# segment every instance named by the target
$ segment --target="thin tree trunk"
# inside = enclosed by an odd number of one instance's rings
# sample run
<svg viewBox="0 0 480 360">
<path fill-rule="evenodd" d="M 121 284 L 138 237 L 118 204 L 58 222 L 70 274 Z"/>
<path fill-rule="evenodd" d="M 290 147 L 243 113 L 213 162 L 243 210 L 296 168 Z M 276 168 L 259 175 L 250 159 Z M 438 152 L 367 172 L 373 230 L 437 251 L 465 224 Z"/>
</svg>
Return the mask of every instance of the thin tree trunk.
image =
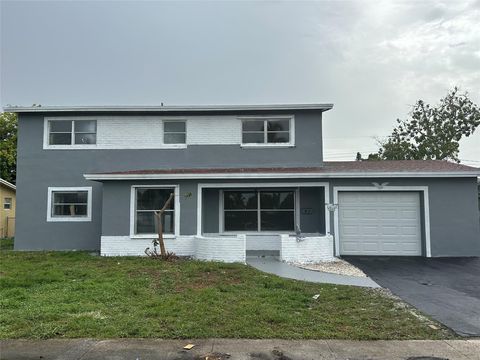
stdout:
<svg viewBox="0 0 480 360">
<path fill-rule="evenodd" d="M 163 235 L 163 222 L 162 224 L 163 216 L 165 211 L 169 206 L 171 202 L 174 197 L 174 193 L 171 193 L 169 197 L 160 211 L 156 212 L 155 213 L 157 220 L 158 238 L 160 249 L 161 256 L 164 258 L 166 257 L 166 252 L 164 240 Z"/>
<path fill-rule="evenodd" d="M 162 257 L 165 257 L 166 255 L 166 251 L 163 236 L 163 229 L 162 218 L 163 214 L 162 212 L 158 212 L 156 215 L 157 220 L 158 238 L 160 249 L 160 253 Z"/>
</svg>

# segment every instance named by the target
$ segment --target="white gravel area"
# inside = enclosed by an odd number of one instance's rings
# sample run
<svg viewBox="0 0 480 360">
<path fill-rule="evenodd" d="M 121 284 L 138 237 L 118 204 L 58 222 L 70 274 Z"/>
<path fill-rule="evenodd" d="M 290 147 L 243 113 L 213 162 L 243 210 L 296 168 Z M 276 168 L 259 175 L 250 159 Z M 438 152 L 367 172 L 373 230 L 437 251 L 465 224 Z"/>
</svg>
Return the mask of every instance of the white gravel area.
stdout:
<svg viewBox="0 0 480 360">
<path fill-rule="evenodd" d="M 338 259 L 333 261 L 310 264 L 293 263 L 295 266 L 309 270 L 318 271 L 343 275 L 361 277 L 366 277 L 366 274 L 361 270 L 355 266 L 344 260 Z"/>
</svg>

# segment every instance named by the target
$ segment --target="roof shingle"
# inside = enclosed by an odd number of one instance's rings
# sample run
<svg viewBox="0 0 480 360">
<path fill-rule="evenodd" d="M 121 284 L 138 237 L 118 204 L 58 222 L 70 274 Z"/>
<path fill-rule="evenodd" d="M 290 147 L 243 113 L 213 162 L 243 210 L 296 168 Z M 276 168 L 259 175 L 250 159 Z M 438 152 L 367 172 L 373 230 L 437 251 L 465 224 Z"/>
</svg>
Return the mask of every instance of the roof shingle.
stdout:
<svg viewBox="0 0 480 360">
<path fill-rule="evenodd" d="M 472 167 L 447 161 L 435 160 L 395 160 L 393 161 L 384 160 L 380 161 L 336 161 L 334 162 L 326 161 L 322 167 L 262 167 L 248 168 L 244 167 L 230 168 L 178 168 L 144 169 L 100 173 L 106 175 L 119 175 L 123 174 L 127 175 L 156 174 L 218 174 L 241 173 L 297 173 L 301 174 L 310 173 L 316 173 L 320 174 L 325 173 L 377 173 L 406 172 L 410 173 L 421 172 L 423 173 L 428 172 L 434 173 L 447 172 L 471 172 L 480 171 L 479 168 Z"/>
</svg>

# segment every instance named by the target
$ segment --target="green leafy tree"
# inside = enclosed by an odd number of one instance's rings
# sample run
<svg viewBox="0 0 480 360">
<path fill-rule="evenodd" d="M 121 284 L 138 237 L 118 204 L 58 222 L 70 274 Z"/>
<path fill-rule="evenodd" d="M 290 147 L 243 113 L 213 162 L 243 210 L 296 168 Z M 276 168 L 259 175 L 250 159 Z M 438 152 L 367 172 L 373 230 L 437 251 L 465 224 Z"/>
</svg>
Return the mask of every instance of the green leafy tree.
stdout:
<svg viewBox="0 0 480 360">
<path fill-rule="evenodd" d="M 408 120 L 397 119 L 397 125 L 388 139 L 380 143 L 380 148 L 377 154 L 370 154 L 368 160 L 374 160 L 378 158 L 384 160 L 421 160 L 430 159 L 459 161 L 458 155 L 459 151 L 459 141 L 464 137 L 470 136 L 480 124 L 480 107 L 469 98 L 468 92 L 461 93 L 456 86 L 440 102 L 437 106 L 432 106 L 419 99 L 414 106 Z"/>
<path fill-rule="evenodd" d="M 357 152 L 356 159 L 356 161 L 373 160 L 382 160 L 379 154 L 377 153 L 373 153 L 369 154 L 367 158 L 363 158 L 360 152 Z"/>
<path fill-rule="evenodd" d="M 16 179 L 17 137 L 17 114 L 5 112 L 0 114 L 0 177 L 10 182 L 15 183 Z"/>
</svg>

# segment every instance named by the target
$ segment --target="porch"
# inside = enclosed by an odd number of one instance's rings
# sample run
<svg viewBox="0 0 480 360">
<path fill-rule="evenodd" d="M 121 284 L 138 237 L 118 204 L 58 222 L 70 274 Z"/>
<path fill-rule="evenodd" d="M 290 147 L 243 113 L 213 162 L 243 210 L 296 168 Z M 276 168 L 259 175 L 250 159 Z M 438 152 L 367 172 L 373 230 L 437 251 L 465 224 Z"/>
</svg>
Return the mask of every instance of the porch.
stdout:
<svg viewBox="0 0 480 360">
<path fill-rule="evenodd" d="M 163 221 L 164 238 L 166 249 L 180 256 L 188 256 L 204 260 L 246 263 L 247 257 L 267 255 L 288 262 L 308 263 L 332 260 L 334 251 L 333 237 L 330 233 L 329 188 L 329 183 L 308 181 L 298 182 L 262 182 L 246 179 L 241 182 L 200 182 L 189 180 L 180 180 L 168 182 L 137 181 L 105 182 L 103 188 L 103 206 L 101 246 L 101 255 L 108 256 L 145 255 L 145 249 L 152 246 L 152 240 L 159 236 L 154 213 L 162 208 L 172 192 L 174 197 L 165 211 Z"/>
<path fill-rule="evenodd" d="M 302 183 L 212 183 L 198 184 L 197 215 L 196 257 L 200 259 L 217 260 L 233 259 L 235 261 L 246 262 L 246 257 L 271 256 L 284 261 L 305 263 L 310 262 L 328 261 L 333 259 L 333 238 L 330 234 L 330 213 L 327 209 L 329 195 L 328 190 L 328 183 L 306 182 Z"/>
</svg>

